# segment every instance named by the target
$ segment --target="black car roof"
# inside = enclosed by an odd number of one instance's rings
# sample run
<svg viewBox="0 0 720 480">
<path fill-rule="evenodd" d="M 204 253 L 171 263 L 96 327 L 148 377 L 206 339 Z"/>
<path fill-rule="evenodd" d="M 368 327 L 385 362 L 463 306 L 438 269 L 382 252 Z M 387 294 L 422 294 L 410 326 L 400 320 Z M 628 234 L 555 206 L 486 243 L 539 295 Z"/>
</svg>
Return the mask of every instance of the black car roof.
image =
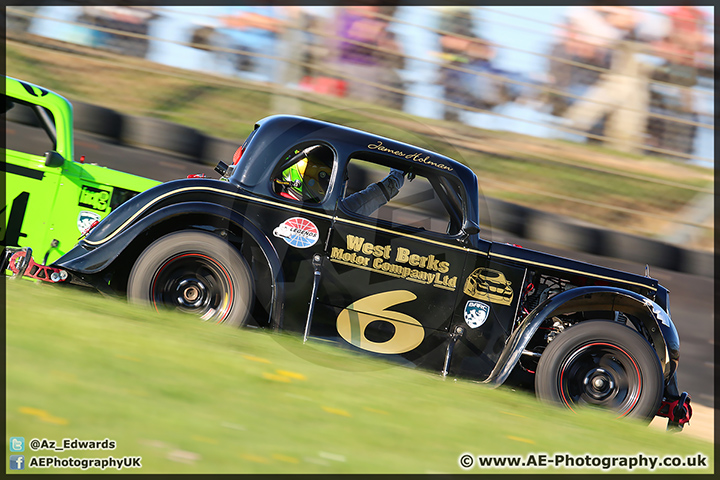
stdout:
<svg viewBox="0 0 720 480">
<path fill-rule="evenodd" d="M 243 185 L 253 185 L 255 173 L 252 164 L 258 155 L 262 156 L 265 162 L 269 159 L 276 159 L 294 145 L 301 142 L 315 140 L 327 142 L 335 148 L 340 156 L 360 151 L 383 153 L 410 167 L 414 165 L 434 169 L 439 173 L 444 173 L 459 177 L 461 181 L 470 178 L 474 180 L 475 175 L 468 167 L 453 159 L 433 151 L 361 130 L 310 118 L 288 115 L 275 115 L 259 120 L 255 125 L 255 134 L 249 143 L 241 161 L 244 166 L 237 170 L 245 170 L 238 179 Z"/>
<path fill-rule="evenodd" d="M 244 153 L 230 179 L 232 183 L 251 189 L 269 174 L 268 170 L 292 147 L 304 142 L 318 142 L 330 145 L 337 153 L 339 162 L 346 162 L 351 155 L 359 152 L 380 153 L 397 162 L 398 167 L 407 170 L 412 166 L 423 170 L 454 177 L 463 185 L 468 194 L 467 203 L 467 218 L 478 221 L 478 185 L 476 176 L 470 168 L 453 159 L 433 151 L 361 130 L 310 118 L 290 115 L 273 115 L 259 120 L 247 142 Z"/>
</svg>

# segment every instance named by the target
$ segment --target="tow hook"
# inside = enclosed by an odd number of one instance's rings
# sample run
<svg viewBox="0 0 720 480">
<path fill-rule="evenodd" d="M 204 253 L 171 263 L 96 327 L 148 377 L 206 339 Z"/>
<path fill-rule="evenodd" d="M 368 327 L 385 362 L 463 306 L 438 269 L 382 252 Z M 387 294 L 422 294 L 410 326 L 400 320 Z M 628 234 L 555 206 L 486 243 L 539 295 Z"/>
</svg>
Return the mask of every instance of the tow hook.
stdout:
<svg viewBox="0 0 720 480">
<path fill-rule="evenodd" d="M 32 257 L 32 250 L 29 246 L 19 249 L 6 249 L 3 258 L 3 271 L 8 268 L 12 273 L 12 278 L 17 279 L 23 276 L 54 283 L 58 283 L 64 281 L 68 278 L 68 273 L 64 270 L 43 265 L 37 264 Z"/>
<path fill-rule="evenodd" d="M 687 392 L 683 392 L 678 399 L 673 401 L 663 400 L 659 409 L 655 415 L 668 418 L 667 431 L 677 432 L 682 430 L 685 425 L 689 422 L 692 415 L 691 398 Z"/>
<path fill-rule="evenodd" d="M 318 254 L 314 254 L 312 261 L 313 271 L 314 271 L 313 280 L 312 293 L 309 306 L 303 338 L 303 344 L 306 343 L 309 336 L 315 304 L 317 297 L 317 293 L 322 273 L 321 266 L 322 268 L 322 256 Z"/>
<path fill-rule="evenodd" d="M 449 336 L 449 339 L 446 351 L 445 359 L 443 367 L 442 372 L 443 379 L 446 378 L 449 372 L 450 363 L 455 345 L 459 338 L 463 335 L 465 331 L 462 326 L 456 326 L 453 331 Z"/>
</svg>

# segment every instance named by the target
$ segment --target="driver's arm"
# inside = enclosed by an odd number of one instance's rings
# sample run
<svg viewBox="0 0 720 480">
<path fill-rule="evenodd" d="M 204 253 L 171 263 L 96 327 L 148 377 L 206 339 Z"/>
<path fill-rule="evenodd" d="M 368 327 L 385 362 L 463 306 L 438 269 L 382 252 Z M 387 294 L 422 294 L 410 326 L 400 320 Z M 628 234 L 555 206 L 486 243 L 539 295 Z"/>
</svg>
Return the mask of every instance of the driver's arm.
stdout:
<svg viewBox="0 0 720 480">
<path fill-rule="evenodd" d="M 341 201 L 342 205 L 346 208 L 361 215 L 369 216 L 386 203 L 398 193 L 404 182 L 404 175 L 402 171 L 395 169 L 391 169 L 390 173 L 381 181 L 370 185 L 363 190 L 355 193 L 347 197 Z"/>
</svg>

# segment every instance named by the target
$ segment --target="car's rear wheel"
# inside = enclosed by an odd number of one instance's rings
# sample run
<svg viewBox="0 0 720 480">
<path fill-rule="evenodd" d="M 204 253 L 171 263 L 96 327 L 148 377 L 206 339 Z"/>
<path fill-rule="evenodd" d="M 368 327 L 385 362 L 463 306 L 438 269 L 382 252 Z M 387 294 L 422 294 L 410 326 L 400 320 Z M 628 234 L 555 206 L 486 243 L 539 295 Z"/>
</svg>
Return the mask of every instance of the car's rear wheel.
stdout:
<svg viewBox="0 0 720 480">
<path fill-rule="evenodd" d="M 569 328 L 557 336 L 547 347 L 539 360 L 535 380 L 536 393 L 540 399 L 564 405 L 573 410 L 584 405 L 602 407 L 617 412 L 618 417 L 629 416 L 650 421 L 658 409 L 663 395 L 663 378 L 660 362 L 651 345 L 633 329 L 617 323 L 598 320 L 583 322 Z"/>
<path fill-rule="evenodd" d="M 212 234 L 195 231 L 183 231 L 165 235 L 146 248 L 136 261 L 130 273 L 127 292 L 128 298 L 133 303 L 151 305 L 157 310 L 168 308 L 196 315 L 207 321 L 238 326 L 244 325 L 251 310 L 254 296 L 254 286 L 249 267 L 233 245 Z"/>
</svg>

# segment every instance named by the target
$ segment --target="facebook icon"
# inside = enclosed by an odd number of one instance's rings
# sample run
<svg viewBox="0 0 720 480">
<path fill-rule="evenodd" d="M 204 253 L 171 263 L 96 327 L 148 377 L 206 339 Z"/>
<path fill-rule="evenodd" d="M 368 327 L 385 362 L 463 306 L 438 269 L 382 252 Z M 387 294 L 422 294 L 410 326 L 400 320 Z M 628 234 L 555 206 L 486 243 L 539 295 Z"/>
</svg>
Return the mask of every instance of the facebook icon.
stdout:
<svg viewBox="0 0 720 480">
<path fill-rule="evenodd" d="M 13 470 L 23 470 L 25 462 L 24 461 L 24 455 L 11 455 L 10 458 L 10 469 Z"/>
</svg>

